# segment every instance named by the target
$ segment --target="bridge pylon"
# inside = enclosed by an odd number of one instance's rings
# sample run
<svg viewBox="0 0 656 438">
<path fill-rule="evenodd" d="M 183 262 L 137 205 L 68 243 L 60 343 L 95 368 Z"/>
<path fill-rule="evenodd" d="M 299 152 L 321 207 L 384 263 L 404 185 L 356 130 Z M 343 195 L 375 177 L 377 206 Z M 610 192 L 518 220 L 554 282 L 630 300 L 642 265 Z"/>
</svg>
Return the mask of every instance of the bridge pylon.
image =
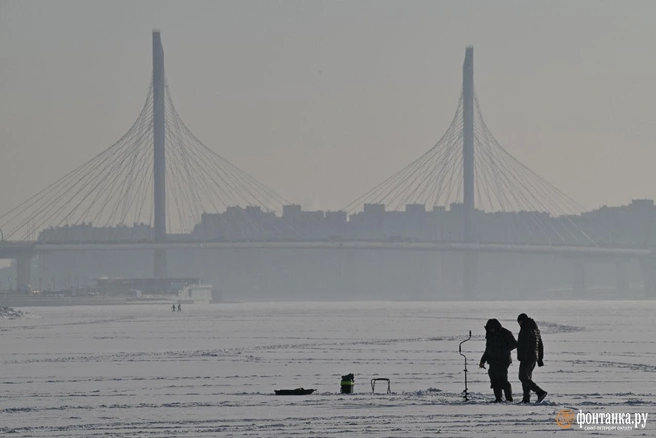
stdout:
<svg viewBox="0 0 656 438">
<path fill-rule="evenodd" d="M 587 294 L 586 274 L 586 270 L 585 261 L 580 258 L 576 258 L 572 264 L 573 274 L 573 294 L 576 299 L 585 299 Z"/>
<path fill-rule="evenodd" d="M 30 275 L 30 268 L 32 257 L 32 253 L 27 253 L 16 256 L 17 278 L 17 288 L 19 292 L 29 291 Z"/>
<path fill-rule="evenodd" d="M 155 30 L 152 35 L 153 39 L 153 75 L 152 79 L 153 95 L 153 167 L 154 225 L 154 238 L 156 242 L 164 242 L 166 238 L 166 130 L 165 103 L 165 85 L 164 54 L 159 30 Z M 154 267 L 154 278 L 165 278 L 167 273 L 167 263 L 165 250 L 158 249 L 154 251 L 153 263 Z"/>
<path fill-rule="evenodd" d="M 641 267 L 643 282 L 644 297 L 649 298 L 656 298 L 656 275 L 654 274 L 654 270 L 656 267 L 656 261 L 652 258 L 643 258 L 641 261 Z"/>
<path fill-rule="evenodd" d="M 467 46 L 463 68 L 463 147 L 462 151 L 463 165 L 463 239 L 466 243 L 474 243 L 476 235 L 474 221 L 475 172 L 474 123 L 474 101 L 473 46 Z M 467 251 L 463 256 L 463 294 L 465 298 L 472 298 L 476 293 L 476 288 L 478 273 L 478 253 Z"/>
<path fill-rule="evenodd" d="M 628 260 L 618 259 L 615 261 L 616 279 L 616 293 L 618 297 L 626 297 L 631 293 L 630 286 L 630 278 Z"/>
</svg>

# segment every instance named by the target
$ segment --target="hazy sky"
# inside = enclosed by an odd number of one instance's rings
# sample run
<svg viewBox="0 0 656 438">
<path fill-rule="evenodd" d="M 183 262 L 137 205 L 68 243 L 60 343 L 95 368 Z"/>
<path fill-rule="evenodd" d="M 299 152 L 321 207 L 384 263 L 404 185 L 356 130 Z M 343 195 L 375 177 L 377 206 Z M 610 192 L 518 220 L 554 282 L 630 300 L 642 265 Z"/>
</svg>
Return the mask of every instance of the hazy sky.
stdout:
<svg viewBox="0 0 656 438">
<path fill-rule="evenodd" d="M 650 1 L 212 1 L 0 1 L 0 213 L 7 210 L 117 141 L 133 123 L 145 100 L 151 72 L 151 30 L 161 29 L 168 81 L 178 112 L 198 138 L 218 153 L 292 201 L 314 208 L 339 209 L 429 149 L 441 136 L 452 119 L 460 91 L 465 45 L 475 45 L 475 86 L 487 125 L 511 154 L 587 208 L 628 203 L 633 198 L 656 198 L 656 150 L 652 130 L 656 113 L 656 2 Z"/>
</svg>

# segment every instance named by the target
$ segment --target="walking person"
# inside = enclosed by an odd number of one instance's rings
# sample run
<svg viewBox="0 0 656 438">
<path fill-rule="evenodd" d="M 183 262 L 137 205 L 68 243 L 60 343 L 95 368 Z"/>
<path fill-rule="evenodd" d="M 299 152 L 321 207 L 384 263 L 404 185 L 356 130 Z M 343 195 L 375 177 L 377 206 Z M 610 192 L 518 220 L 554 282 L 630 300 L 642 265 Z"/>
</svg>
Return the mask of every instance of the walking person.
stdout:
<svg viewBox="0 0 656 438">
<path fill-rule="evenodd" d="M 516 348 L 517 343 L 512 333 L 507 329 L 502 327 L 500 323 L 497 319 L 489 319 L 485 325 L 486 333 L 486 346 L 485 351 L 479 363 L 479 368 L 485 368 L 485 362 L 489 364 L 488 374 L 490 379 L 490 383 L 494 393 L 496 403 L 502 402 L 502 390 L 505 395 L 506 401 L 512 402 L 512 387 L 508 380 L 508 368 L 512 362 L 511 355 L 511 351 Z"/>
<path fill-rule="evenodd" d="M 520 326 L 520 331 L 517 340 L 517 357 L 520 362 L 519 371 L 519 379 L 522 383 L 523 393 L 522 403 L 529 403 L 532 390 L 537 394 L 537 402 L 542 402 L 548 393 L 540 388 L 532 379 L 532 373 L 536 365 L 543 367 L 543 345 L 539 328 L 533 319 L 523 313 L 518 316 L 517 320 Z"/>
</svg>

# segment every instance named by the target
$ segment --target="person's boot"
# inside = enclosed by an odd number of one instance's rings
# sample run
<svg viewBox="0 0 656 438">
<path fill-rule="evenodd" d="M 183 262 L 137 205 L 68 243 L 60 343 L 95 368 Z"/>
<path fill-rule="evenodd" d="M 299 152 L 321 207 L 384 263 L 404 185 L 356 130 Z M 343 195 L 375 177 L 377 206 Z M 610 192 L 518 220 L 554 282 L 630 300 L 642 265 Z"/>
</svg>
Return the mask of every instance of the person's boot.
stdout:
<svg viewBox="0 0 656 438">
<path fill-rule="evenodd" d="M 498 403 L 499 403 L 503 401 L 502 398 L 502 389 L 500 388 L 494 388 L 495 401 L 493 402 Z"/>
<path fill-rule="evenodd" d="M 510 383 L 508 383 L 504 388 L 504 392 L 506 400 L 506 401 L 511 402 L 513 402 L 512 391 L 512 387 Z"/>
<path fill-rule="evenodd" d="M 543 401 L 546 397 L 547 396 L 547 392 L 543 390 L 542 392 L 538 394 L 537 403 L 539 403 Z"/>
<path fill-rule="evenodd" d="M 522 382 L 523 396 L 521 403 L 530 403 L 530 393 L 531 395 L 530 385 L 526 382 Z"/>
</svg>

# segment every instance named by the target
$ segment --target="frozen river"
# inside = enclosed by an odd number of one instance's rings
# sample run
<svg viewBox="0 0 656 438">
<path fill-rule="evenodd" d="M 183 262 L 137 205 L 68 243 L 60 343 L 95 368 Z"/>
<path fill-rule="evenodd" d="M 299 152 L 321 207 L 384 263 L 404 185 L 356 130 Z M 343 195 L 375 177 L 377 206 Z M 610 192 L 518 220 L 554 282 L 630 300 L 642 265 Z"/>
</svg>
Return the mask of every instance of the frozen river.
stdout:
<svg viewBox="0 0 656 438">
<path fill-rule="evenodd" d="M 561 409 L 594 413 L 649 413 L 646 425 L 629 431 L 584 431 L 574 424 L 570 432 L 589 435 L 628 436 L 656 436 L 656 302 L 424 302 L 255 303 L 184 306 L 182 313 L 172 313 L 169 306 L 140 305 L 122 306 L 25 308 L 29 315 L 16 319 L 0 319 L 0 434 L 12 432 L 16 436 L 53 437 L 204 436 L 265 437 L 350 437 L 515 436 L 532 432 L 542 436 L 563 433 L 554 418 Z M 534 371 L 534 380 L 550 393 L 546 403 L 528 406 L 486 403 L 493 398 L 485 370 L 476 367 L 484 348 L 484 324 L 488 318 L 497 318 L 517 336 L 516 315 L 525 311 L 539 323 L 545 345 L 545 366 Z M 458 355 L 458 345 L 471 329 L 474 337 L 462 347 L 468 357 L 470 402 L 462 401 L 464 359 Z M 340 375 L 355 373 L 355 395 L 339 395 Z M 306 396 L 275 396 L 274 388 L 316 388 L 316 393 Z M 381 384 L 372 395 L 369 380 L 374 377 L 390 378 L 392 394 Z M 509 368 L 516 400 L 521 399 L 521 386 L 517 379 L 517 362 Z"/>
</svg>

